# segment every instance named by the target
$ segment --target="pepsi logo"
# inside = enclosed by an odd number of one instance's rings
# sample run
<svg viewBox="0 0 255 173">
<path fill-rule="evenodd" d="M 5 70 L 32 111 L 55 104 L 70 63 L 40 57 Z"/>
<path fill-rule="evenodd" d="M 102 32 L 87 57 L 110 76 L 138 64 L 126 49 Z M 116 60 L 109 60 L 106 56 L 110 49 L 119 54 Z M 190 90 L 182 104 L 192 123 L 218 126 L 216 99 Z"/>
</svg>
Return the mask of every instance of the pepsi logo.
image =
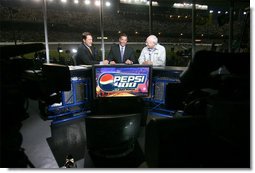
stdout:
<svg viewBox="0 0 255 173">
<path fill-rule="evenodd" d="M 114 88 L 113 81 L 114 83 L 114 76 L 111 74 L 104 74 L 100 76 L 99 79 L 99 86 L 102 90 L 107 91 L 112 91 Z"/>
</svg>

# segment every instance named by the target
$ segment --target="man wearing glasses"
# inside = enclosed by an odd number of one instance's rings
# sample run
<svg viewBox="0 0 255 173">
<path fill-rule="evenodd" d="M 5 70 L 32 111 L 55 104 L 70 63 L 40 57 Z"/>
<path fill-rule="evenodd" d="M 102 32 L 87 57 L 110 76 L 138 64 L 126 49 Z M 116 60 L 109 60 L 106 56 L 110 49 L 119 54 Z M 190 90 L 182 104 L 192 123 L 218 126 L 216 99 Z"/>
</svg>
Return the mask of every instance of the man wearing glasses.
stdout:
<svg viewBox="0 0 255 173">
<path fill-rule="evenodd" d="M 165 66 L 166 60 L 166 52 L 165 47 L 159 44 L 158 42 L 158 38 L 154 35 L 150 35 L 146 40 L 146 47 L 144 47 L 142 51 L 138 60 L 139 62 L 139 64 L 144 64 L 156 66 Z"/>
</svg>

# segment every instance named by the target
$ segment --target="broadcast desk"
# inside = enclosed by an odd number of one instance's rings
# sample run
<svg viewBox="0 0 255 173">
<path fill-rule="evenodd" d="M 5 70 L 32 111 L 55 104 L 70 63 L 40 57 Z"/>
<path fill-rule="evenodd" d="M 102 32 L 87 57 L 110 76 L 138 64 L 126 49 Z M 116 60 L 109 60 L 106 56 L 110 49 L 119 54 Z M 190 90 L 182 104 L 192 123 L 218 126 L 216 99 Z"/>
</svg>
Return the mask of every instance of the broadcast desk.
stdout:
<svg viewBox="0 0 255 173">
<path fill-rule="evenodd" d="M 69 66 L 70 73 L 71 79 L 71 91 L 62 91 L 62 98 L 61 103 L 57 103 L 52 105 L 49 105 L 47 109 L 48 118 L 54 121 L 51 123 L 59 123 L 81 117 L 86 115 L 89 110 L 89 104 L 92 98 L 92 65 L 83 65 L 81 66 Z M 185 67 L 164 66 L 166 67 L 153 67 L 152 74 L 152 83 L 151 98 L 147 100 L 158 105 L 157 106 L 158 109 L 160 104 L 164 104 L 165 96 L 166 84 L 171 83 L 178 83 L 180 74 L 187 68 Z"/>
<path fill-rule="evenodd" d="M 187 69 L 187 67 L 168 66 L 163 66 L 165 67 L 159 66 L 153 66 L 153 74 L 152 72 L 153 77 L 164 77 L 175 78 L 179 78 L 180 73 L 181 73 Z M 79 66 L 69 66 L 70 71 L 72 76 L 74 77 L 78 75 L 79 77 L 82 74 L 86 76 L 84 77 L 87 77 L 92 74 L 91 73 L 92 65 L 83 65 Z M 138 66 L 140 65 L 135 65 Z M 82 73 L 85 72 L 87 73 Z"/>
</svg>

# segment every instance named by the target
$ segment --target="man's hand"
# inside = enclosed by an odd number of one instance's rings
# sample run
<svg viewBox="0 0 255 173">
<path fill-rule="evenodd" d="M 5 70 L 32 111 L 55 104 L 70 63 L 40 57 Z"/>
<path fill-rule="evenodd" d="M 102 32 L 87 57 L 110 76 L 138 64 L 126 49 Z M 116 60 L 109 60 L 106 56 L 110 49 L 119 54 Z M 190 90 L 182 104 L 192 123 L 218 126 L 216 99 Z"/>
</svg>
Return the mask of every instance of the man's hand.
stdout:
<svg viewBox="0 0 255 173">
<path fill-rule="evenodd" d="M 153 62 L 148 60 L 149 61 L 144 61 L 143 64 L 146 65 L 153 65 Z"/>
<path fill-rule="evenodd" d="M 109 61 L 108 60 L 104 60 L 103 63 L 103 65 L 105 65 L 109 64 Z"/>
<path fill-rule="evenodd" d="M 125 61 L 125 64 L 133 64 L 133 62 L 128 59 Z"/>
<path fill-rule="evenodd" d="M 116 64 L 116 62 L 114 61 L 110 61 L 110 64 Z"/>
</svg>

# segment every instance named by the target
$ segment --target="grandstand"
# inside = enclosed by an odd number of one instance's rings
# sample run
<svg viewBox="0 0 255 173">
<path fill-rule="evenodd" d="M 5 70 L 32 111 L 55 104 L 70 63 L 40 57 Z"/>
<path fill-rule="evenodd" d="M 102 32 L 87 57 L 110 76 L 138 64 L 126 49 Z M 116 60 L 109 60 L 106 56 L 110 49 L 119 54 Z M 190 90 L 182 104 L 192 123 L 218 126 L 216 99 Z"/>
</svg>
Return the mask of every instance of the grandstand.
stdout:
<svg viewBox="0 0 255 173">
<path fill-rule="evenodd" d="M 53 3 L 48 2 L 47 14 L 49 35 L 49 41 L 60 41 L 58 42 L 76 41 L 80 41 L 80 33 L 86 30 L 91 32 L 96 36 L 100 36 L 99 15 L 98 9 L 94 8 L 87 8 L 70 3 L 68 4 L 63 4 L 54 0 Z M 28 1 L 15 0 L 11 2 L 5 0 L 0 2 L 1 34 L 1 42 L 6 42 L 13 41 L 12 34 L 9 33 L 17 32 L 16 39 L 26 42 L 37 41 L 44 41 L 43 30 L 43 17 L 41 4 L 33 2 L 32 0 Z M 130 41 L 143 41 L 149 33 L 148 32 L 148 7 L 143 7 L 132 5 L 122 5 L 118 3 L 113 7 L 111 9 L 105 8 L 104 13 L 104 28 L 105 34 L 111 42 L 115 40 L 119 31 L 125 31 L 130 37 Z M 153 33 L 159 36 L 163 42 L 169 42 L 178 41 L 182 33 L 182 39 L 191 39 L 191 10 L 181 10 L 172 8 L 168 4 L 169 8 L 157 7 L 153 12 Z M 227 39 L 228 31 L 227 10 L 220 7 L 218 7 L 218 11 L 221 9 L 223 14 L 210 14 L 208 10 L 204 11 L 200 10 L 197 11 L 197 37 L 201 38 L 202 33 L 204 42 L 209 42 L 213 39 L 221 39 L 222 35 Z M 240 35 L 241 23 L 244 17 L 243 13 L 245 9 L 236 9 L 234 16 L 234 37 L 236 38 Z M 34 36 L 30 33 L 38 33 Z M 219 24 L 219 19 L 222 22 Z"/>
<path fill-rule="evenodd" d="M 100 40 L 96 39 L 101 36 L 100 27 L 99 8 L 93 5 L 87 6 L 84 2 L 80 0 L 78 5 L 71 0 L 63 3 L 59 0 L 47 1 L 47 13 L 48 39 L 50 43 L 50 48 L 55 50 L 58 43 L 66 45 L 70 42 L 76 42 L 75 46 L 80 43 L 80 34 L 85 31 L 90 31 L 94 36 L 94 41 L 100 46 Z M 1 44 L 13 43 L 36 42 L 44 42 L 44 23 L 42 7 L 42 0 L 15 0 L 11 1 L 5 0 L 0 0 L 0 24 L 1 26 L 0 39 Z M 103 23 L 104 31 L 104 36 L 108 38 L 105 41 L 107 52 L 111 43 L 118 41 L 118 33 L 123 32 L 127 33 L 129 37 L 129 41 L 133 43 L 135 50 L 141 49 L 146 38 L 149 34 L 149 22 L 148 18 L 149 10 L 148 6 L 129 4 L 124 4 L 117 0 L 108 0 L 112 4 L 108 7 L 104 7 Z M 192 26 L 191 9 L 175 9 L 172 6 L 175 1 L 158 0 L 158 6 L 153 6 L 152 15 L 152 34 L 158 35 L 160 44 L 166 45 L 168 53 L 172 47 L 175 47 L 175 51 L 185 51 L 189 50 L 191 46 Z M 210 49 L 212 43 L 219 45 L 224 45 L 228 43 L 229 31 L 229 27 L 228 4 L 213 0 L 215 1 L 197 1 L 198 3 L 208 3 L 208 10 L 197 10 L 196 17 L 196 42 L 199 44 L 197 49 Z M 241 5 L 236 3 L 234 10 L 233 35 L 235 42 L 239 41 L 241 36 L 242 22 L 245 17 L 245 7 L 249 7 L 249 1 L 242 0 Z M 70 50 L 73 46 L 71 44 L 65 48 Z M 226 48 L 222 47 L 218 49 L 224 50 Z"/>
</svg>

